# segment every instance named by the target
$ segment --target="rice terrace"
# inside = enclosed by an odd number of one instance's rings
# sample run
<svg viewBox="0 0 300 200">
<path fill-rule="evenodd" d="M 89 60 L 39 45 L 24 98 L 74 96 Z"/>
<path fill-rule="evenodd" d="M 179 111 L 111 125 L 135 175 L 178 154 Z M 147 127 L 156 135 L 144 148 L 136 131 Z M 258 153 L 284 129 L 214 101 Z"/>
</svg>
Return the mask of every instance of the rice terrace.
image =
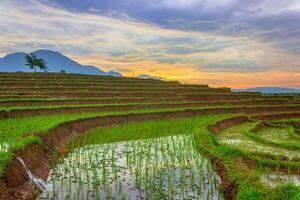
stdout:
<svg viewBox="0 0 300 200">
<path fill-rule="evenodd" d="M 0 0 L 0 200 L 300 200 L 300 0 L 83 0 Z"/>
<path fill-rule="evenodd" d="M 1 133 L 1 199 L 8 199 L 148 199 L 280 199 L 288 195 L 297 199 L 299 182 L 300 114 L 300 106 L 296 97 L 289 95 L 265 95 L 247 92 L 233 93 L 227 88 L 211 88 L 205 85 L 187 85 L 174 81 L 147 80 L 131 78 L 52 73 L 1 73 L 1 119 L 0 123 Z M 44 84 L 53 82 L 50 87 Z"/>
</svg>

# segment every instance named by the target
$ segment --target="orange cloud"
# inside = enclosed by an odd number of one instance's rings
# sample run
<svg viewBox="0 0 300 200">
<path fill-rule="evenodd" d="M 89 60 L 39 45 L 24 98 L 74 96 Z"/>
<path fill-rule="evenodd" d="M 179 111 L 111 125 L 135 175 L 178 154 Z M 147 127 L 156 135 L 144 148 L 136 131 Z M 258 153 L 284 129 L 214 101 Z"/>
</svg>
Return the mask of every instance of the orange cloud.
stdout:
<svg viewBox="0 0 300 200">
<path fill-rule="evenodd" d="M 119 71 L 127 76 L 132 76 L 132 73 L 139 74 L 149 74 L 162 77 L 169 80 L 177 80 L 187 83 L 202 83 L 214 86 L 226 86 L 237 88 L 267 85 L 276 86 L 300 87 L 295 80 L 299 80 L 299 72 L 300 60 L 298 56 L 289 53 L 279 48 L 275 48 L 273 44 L 260 41 L 253 37 L 239 36 L 226 36 L 212 33 L 166 29 L 147 23 L 128 18 L 119 19 L 93 14 L 75 13 L 55 7 L 45 5 L 35 0 L 27 0 L 28 3 L 19 5 L 8 1 L 4 1 L 5 10 L 0 8 L 0 23 L 2 28 L 0 38 L 0 55 L 5 55 L 8 48 L 12 51 L 32 51 L 38 48 L 50 48 L 61 52 L 83 64 L 94 65 L 106 71 L 113 70 Z"/>
</svg>

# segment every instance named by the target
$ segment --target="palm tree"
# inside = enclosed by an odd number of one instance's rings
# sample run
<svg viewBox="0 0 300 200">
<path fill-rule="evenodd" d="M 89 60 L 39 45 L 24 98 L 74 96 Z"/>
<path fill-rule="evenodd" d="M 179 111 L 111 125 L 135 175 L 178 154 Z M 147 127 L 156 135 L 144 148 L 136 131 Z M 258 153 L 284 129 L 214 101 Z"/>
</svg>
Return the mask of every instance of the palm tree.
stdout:
<svg viewBox="0 0 300 200">
<path fill-rule="evenodd" d="M 25 60 L 26 58 L 26 66 L 29 66 L 30 69 L 34 69 L 34 72 L 36 72 L 36 68 L 39 67 L 41 71 L 45 71 L 45 73 L 48 69 L 46 65 L 48 63 L 41 58 L 38 58 L 35 54 L 31 53 L 27 55 L 26 54 Z"/>
</svg>

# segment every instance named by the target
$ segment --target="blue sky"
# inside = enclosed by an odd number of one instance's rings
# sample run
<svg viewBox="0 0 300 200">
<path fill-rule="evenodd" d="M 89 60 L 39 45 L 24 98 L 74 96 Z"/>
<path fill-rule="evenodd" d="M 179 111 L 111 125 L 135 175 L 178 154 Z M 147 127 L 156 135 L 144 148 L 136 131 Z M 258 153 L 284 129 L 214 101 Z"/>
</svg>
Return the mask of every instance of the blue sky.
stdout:
<svg viewBox="0 0 300 200">
<path fill-rule="evenodd" d="M 105 70 L 116 70 L 126 75 L 144 73 L 189 83 L 207 83 L 214 86 L 227 86 L 237 88 L 269 85 L 274 86 L 299 87 L 300 69 L 300 1 L 292 0 L 152 0 L 145 1 L 137 0 L 67 0 L 2 0 L 0 7 L 0 55 L 20 51 L 29 52 L 38 49 L 49 49 L 59 51 L 82 63 L 95 65 Z"/>
</svg>

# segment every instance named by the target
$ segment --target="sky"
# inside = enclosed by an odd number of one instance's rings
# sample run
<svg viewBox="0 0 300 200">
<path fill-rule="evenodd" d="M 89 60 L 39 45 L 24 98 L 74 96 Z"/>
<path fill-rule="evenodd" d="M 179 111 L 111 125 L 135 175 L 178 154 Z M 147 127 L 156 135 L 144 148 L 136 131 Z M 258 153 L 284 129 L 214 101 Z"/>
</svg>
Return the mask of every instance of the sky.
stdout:
<svg viewBox="0 0 300 200">
<path fill-rule="evenodd" d="M 0 57 L 12 52 L 29 52 L 39 49 L 46 49 L 58 51 L 83 64 L 96 66 L 103 70 L 116 70 L 127 76 L 146 74 L 162 77 L 167 80 L 176 80 L 186 83 L 196 83 L 235 88 L 243 88 L 263 86 L 275 86 L 300 88 L 300 0 L 169 0 L 33 0 L 0 0 Z"/>
</svg>

